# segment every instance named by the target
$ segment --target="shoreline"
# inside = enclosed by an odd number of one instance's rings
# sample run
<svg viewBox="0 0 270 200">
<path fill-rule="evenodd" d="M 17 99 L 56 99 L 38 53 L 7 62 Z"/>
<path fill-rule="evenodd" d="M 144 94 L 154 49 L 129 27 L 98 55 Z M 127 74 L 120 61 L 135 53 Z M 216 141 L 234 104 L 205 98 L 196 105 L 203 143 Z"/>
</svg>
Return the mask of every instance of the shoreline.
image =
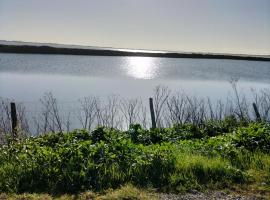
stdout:
<svg viewBox="0 0 270 200">
<path fill-rule="evenodd" d="M 165 52 L 150 52 L 144 51 L 146 52 L 140 51 L 141 52 L 128 51 L 112 49 L 97 49 L 91 48 L 87 49 L 79 48 L 55 47 L 44 45 L 40 46 L 28 45 L 12 45 L 0 44 L 0 53 L 10 53 L 33 54 L 47 54 L 70 55 L 77 55 L 100 56 L 132 56 L 149 57 L 172 58 L 182 58 L 205 59 L 226 59 L 237 60 L 260 61 L 270 61 L 270 57 L 259 56 L 243 55 L 224 54 L 192 53 Z"/>
</svg>

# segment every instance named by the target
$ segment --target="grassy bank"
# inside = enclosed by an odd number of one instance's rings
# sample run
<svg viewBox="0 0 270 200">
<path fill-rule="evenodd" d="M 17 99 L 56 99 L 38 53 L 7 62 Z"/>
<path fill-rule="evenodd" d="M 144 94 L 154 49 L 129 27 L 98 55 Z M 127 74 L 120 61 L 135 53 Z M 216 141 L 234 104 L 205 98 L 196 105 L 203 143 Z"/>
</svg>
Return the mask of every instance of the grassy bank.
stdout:
<svg viewBox="0 0 270 200">
<path fill-rule="evenodd" d="M 153 188 L 157 191 L 182 193 L 194 190 L 202 191 L 207 190 L 242 188 L 251 188 L 268 192 L 270 187 L 270 125 L 266 123 L 242 123 L 226 119 L 220 122 L 209 122 L 196 126 L 191 124 L 177 125 L 170 128 L 163 128 L 147 130 L 138 125 L 131 125 L 129 131 L 122 131 L 100 127 L 91 132 L 83 130 L 76 130 L 66 133 L 51 133 L 36 137 L 27 138 L 16 141 L 11 141 L 0 149 L 0 192 L 5 193 L 22 193 L 26 192 L 35 193 L 61 194 L 66 193 L 75 194 L 86 191 L 103 192 L 109 189 L 116 189 L 124 185 L 131 184 L 139 188 Z"/>
</svg>

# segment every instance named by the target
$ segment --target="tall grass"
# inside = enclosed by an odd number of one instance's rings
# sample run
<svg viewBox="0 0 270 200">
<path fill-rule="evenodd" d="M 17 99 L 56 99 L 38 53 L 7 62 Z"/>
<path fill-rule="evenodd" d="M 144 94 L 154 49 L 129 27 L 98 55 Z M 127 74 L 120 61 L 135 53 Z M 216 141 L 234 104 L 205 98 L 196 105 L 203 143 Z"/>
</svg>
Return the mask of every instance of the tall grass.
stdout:
<svg viewBox="0 0 270 200">
<path fill-rule="evenodd" d="M 227 187 L 233 183 L 243 183 L 247 181 L 247 178 L 243 172 L 236 168 L 232 166 L 230 162 L 219 157 L 210 158 L 206 156 L 182 153 L 177 156 L 176 170 L 174 172 L 171 176 L 171 183 L 175 188 L 176 190 L 181 192 L 188 190 L 197 189 L 199 190 L 209 188 L 218 188 Z"/>
</svg>

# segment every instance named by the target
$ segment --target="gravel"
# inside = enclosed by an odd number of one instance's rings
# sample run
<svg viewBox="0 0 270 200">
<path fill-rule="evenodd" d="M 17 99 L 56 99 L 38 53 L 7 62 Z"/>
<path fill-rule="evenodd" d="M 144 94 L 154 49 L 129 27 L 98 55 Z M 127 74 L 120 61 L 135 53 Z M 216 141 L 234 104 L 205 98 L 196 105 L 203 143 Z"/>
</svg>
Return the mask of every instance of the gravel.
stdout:
<svg viewBox="0 0 270 200">
<path fill-rule="evenodd" d="M 204 193 L 194 192 L 182 195 L 171 194 L 167 194 L 163 193 L 159 195 L 159 199 L 162 200 L 266 200 L 270 199 L 270 197 L 257 197 L 254 193 L 254 195 L 243 196 L 242 194 L 232 194 L 220 191 L 216 191 L 214 192 L 210 192 Z"/>
</svg>

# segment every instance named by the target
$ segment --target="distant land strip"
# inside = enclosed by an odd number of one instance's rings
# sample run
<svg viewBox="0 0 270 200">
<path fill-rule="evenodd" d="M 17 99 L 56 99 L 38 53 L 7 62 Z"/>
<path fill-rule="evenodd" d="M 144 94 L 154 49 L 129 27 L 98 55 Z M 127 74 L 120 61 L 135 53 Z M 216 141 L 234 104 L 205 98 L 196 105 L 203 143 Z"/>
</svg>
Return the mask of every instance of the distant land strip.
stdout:
<svg viewBox="0 0 270 200">
<path fill-rule="evenodd" d="M 197 53 L 189 53 L 167 52 L 158 52 L 137 51 L 139 52 L 133 51 L 128 51 L 113 49 L 88 49 L 56 47 L 47 46 L 41 45 L 43 46 L 20 45 L 10 45 L 0 44 L 0 53 L 10 53 L 33 54 L 51 54 L 74 55 L 81 55 L 104 56 L 129 56 L 152 57 L 176 58 L 187 58 L 210 59 L 228 59 L 239 60 L 262 61 L 270 61 L 270 56 L 259 56 L 245 55 L 223 54 Z"/>
</svg>

